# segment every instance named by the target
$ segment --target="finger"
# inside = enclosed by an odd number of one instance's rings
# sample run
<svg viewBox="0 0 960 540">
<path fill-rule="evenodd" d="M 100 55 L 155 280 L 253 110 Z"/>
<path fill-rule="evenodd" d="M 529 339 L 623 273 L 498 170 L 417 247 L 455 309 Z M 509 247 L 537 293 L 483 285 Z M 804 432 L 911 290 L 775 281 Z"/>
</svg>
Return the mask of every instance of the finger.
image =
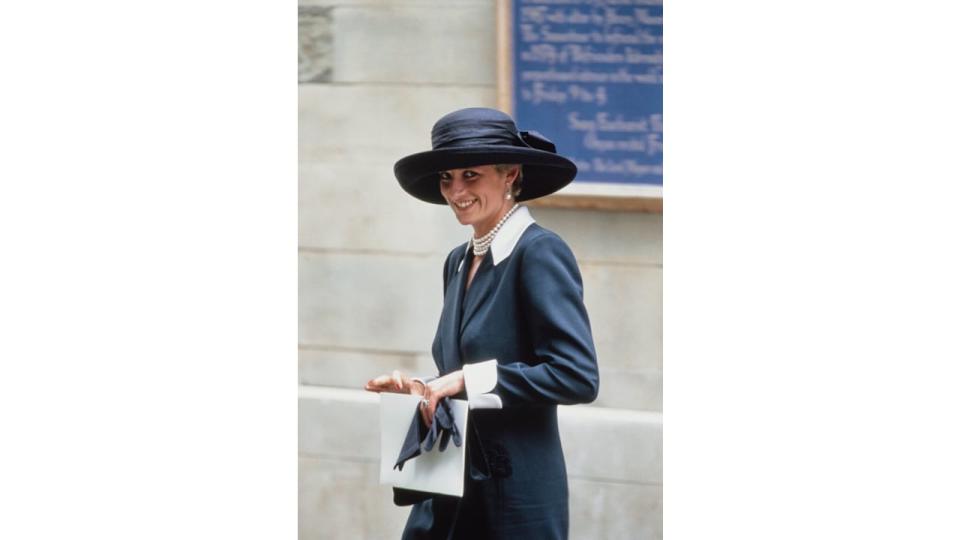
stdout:
<svg viewBox="0 0 960 540">
<path fill-rule="evenodd" d="M 425 425 L 429 427 L 430 424 L 428 410 L 426 406 L 421 399 L 420 403 L 418 404 L 418 408 L 422 419 Z"/>
<path fill-rule="evenodd" d="M 425 409 L 427 410 L 428 418 L 428 425 L 432 425 L 434 421 L 435 413 L 435 404 L 431 398 L 426 406 L 425 404 Z"/>
<path fill-rule="evenodd" d="M 393 381 L 395 382 L 397 390 L 402 390 L 403 388 L 402 374 L 397 370 L 393 370 Z"/>
<path fill-rule="evenodd" d="M 382 392 L 397 392 L 394 376 L 388 374 L 384 374 L 368 381 L 368 385 L 371 386 L 371 391 Z"/>
<path fill-rule="evenodd" d="M 368 380 L 365 387 L 369 390 L 380 391 L 386 382 L 390 380 L 388 376 L 380 376 L 373 379 Z"/>
</svg>

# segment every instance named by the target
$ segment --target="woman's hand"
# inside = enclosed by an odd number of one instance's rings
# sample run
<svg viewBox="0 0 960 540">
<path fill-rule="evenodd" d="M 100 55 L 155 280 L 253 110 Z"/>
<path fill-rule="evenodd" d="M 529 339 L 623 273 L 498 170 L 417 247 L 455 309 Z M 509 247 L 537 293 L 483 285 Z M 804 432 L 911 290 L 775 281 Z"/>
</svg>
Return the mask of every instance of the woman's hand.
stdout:
<svg viewBox="0 0 960 540">
<path fill-rule="evenodd" d="M 384 392 L 403 393 L 421 396 L 421 403 L 419 407 L 422 419 L 427 426 L 432 425 L 434 415 L 437 404 L 442 398 L 455 396 L 464 390 L 464 380 L 462 371 L 457 371 L 435 379 L 426 384 L 419 381 L 414 381 L 398 370 L 394 370 L 391 375 L 382 375 L 368 381 L 365 386 L 365 390 L 379 393 Z"/>
<path fill-rule="evenodd" d="M 366 382 L 364 390 L 380 393 L 384 392 L 403 393 L 408 394 L 423 395 L 425 386 L 422 382 L 414 381 L 398 370 L 394 370 L 391 375 L 382 375 Z"/>
<path fill-rule="evenodd" d="M 432 425 L 434 415 L 437 404 L 442 398 L 455 396 L 464 390 L 464 379 L 462 370 L 459 370 L 435 379 L 427 383 L 425 391 L 421 395 L 423 396 L 420 408 L 421 417 L 427 426 Z"/>
</svg>

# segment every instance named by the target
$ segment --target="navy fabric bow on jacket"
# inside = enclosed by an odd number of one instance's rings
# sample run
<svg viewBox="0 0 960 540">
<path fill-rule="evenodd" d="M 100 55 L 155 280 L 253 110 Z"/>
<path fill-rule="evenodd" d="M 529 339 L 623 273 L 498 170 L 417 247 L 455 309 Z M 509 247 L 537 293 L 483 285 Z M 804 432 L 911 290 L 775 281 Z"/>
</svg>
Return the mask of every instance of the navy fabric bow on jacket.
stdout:
<svg viewBox="0 0 960 540">
<path fill-rule="evenodd" d="M 406 461 L 418 456 L 423 452 L 429 452 L 439 442 L 439 451 L 444 451 L 447 447 L 451 438 L 457 447 L 462 446 L 462 437 L 454 421 L 452 409 L 447 398 L 442 398 L 437 404 L 432 424 L 428 429 L 421 420 L 419 408 L 414 412 L 411 424 L 394 468 L 402 471 L 403 466 Z"/>
</svg>

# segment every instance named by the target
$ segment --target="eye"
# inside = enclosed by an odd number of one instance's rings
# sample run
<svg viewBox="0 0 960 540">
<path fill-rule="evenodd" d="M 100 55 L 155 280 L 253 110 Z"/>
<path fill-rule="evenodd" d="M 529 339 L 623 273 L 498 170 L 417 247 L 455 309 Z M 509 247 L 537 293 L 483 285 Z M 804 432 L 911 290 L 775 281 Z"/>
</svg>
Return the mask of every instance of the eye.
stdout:
<svg viewBox="0 0 960 540">
<path fill-rule="evenodd" d="M 442 183 L 449 184 L 452 180 L 452 175 L 448 172 L 444 171 L 439 173 L 440 180 Z"/>
<path fill-rule="evenodd" d="M 471 170 L 465 170 L 463 174 L 464 179 L 468 180 L 475 179 L 475 178 L 480 175 L 475 171 Z"/>
</svg>

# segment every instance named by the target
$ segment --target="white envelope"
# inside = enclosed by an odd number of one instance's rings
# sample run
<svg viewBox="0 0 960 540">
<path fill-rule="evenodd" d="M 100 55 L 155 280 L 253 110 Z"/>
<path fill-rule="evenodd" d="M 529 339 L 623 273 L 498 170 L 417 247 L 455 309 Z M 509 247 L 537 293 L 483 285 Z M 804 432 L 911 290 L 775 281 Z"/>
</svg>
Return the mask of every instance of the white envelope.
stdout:
<svg viewBox="0 0 960 540">
<path fill-rule="evenodd" d="M 402 471 L 393 469 L 420 401 L 420 396 L 380 392 L 380 427 L 381 441 L 380 464 L 380 483 L 408 489 L 462 497 L 463 491 L 468 410 L 467 401 L 450 399 L 454 420 L 461 435 L 462 443 L 458 448 L 451 439 L 443 452 L 439 452 L 439 440 L 432 450 L 405 462 Z"/>
</svg>

